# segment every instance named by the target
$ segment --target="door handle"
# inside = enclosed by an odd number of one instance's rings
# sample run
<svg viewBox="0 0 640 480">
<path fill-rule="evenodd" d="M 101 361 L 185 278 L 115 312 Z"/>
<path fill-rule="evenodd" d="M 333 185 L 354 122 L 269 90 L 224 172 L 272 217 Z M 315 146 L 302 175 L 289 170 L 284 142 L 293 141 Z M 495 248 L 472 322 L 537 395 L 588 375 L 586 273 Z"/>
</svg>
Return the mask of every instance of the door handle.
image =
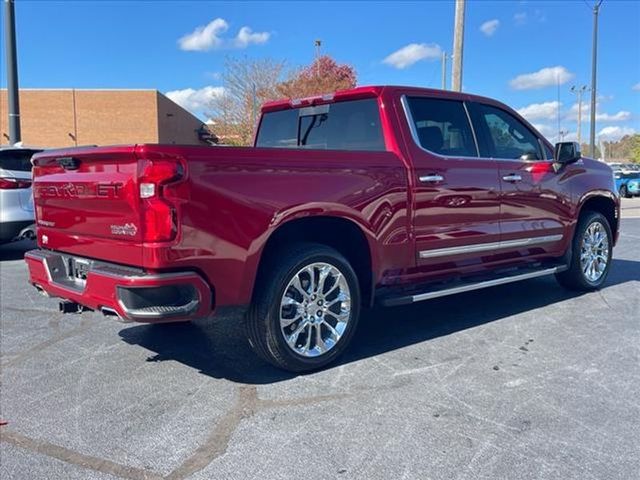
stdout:
<svg viewBox="0 0 640 480">
<path fill-rule="evenodd" d="M 444 181 L 444 177 L 442 175 L 436 174 L 430 174 L 432 175 L 420 176 L 419 179 L 420 181 L 426 183 L 435 183 Z"/>
<path fill-rule="evenodd" d="M 502 177 L 503 180 L 509 182 L 518 182 L 522 180 L 522 177 L 518 174 L 509 174 Z"/>
</svg>

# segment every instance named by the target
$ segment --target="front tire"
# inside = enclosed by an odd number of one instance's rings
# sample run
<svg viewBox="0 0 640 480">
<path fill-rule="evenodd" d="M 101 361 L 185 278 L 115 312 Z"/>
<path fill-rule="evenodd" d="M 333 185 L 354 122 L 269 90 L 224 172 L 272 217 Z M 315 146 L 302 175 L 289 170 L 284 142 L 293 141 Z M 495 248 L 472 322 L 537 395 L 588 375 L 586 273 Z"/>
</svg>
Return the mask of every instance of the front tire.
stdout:
<svg viewBox="0 0 640 480">
<path fill-rule="evenodd" d="M 571 257 L 568 270 L 557 274 L 556 277 L 560 284 L 571 290 L 582 291 L 591 291 L 600 288 L 605 282 L 609 272 L 612 259 L 613 237 L 611 228 L 606 218 L 601 213 L 588 211 L 580 216 L 573 239 Z"/>
<path fill-rule="evenodd" d="M 620 197 L 626 198 L 630 198 L 631 196 L 628 192 L 626 185 L 622 185 L 619 191 Z"/>
<path fill-rule="evenodd" d="M 320 244 L 301 243 L 272 254 L 262 269 L 252 304 L 247 315 L 246 324 L 249 343 L 257 354 L 265 360 L 282 369 L 294 372 L 302 372 L 316 370 L 332 362 L 345 350 L 353 335 L 359 318 L 361 299 L 357 276 L 348 261 L 336 250 Z"/>
</svg>

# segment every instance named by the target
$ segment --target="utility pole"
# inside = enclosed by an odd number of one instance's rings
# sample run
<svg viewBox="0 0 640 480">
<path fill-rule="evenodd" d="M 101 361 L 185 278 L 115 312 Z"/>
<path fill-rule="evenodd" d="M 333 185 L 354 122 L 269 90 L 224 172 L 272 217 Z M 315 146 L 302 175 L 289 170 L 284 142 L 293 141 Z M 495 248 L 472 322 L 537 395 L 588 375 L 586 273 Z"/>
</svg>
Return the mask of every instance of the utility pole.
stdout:
<svg viewBox="0 0 640 480">
<path fill-rule="evenodd" d="M 452 69 L 452 91 L 461 91 L 462 87 L 463 48 L 464 30 L 465 0 L 455 0 L 455 6 L 454 37 L 452 58 L 453 62 Z"/>
<path fill-rule="evenodd" d="M 446 83 L 447 85 L 447 76 L 446 72 L 447 66 L 447 53 L 443 51 L 442 54 L 442 79 L 441 88 L 444 90 L 448 89 L 447 88 Z"/>
<path fill-rule="evenodd" d="M 580 145 L 581 143 L 581 135 L 582 113 L 582 95 L 588 88 L 584 85 L 578 88 L 575 85 L 570 88 L 571 92 L 577 95 L 578 103 L 577 131 L 577 140 Z"/>
<path fill-rule="evenodd" d="M 593 28 L 592 61 L 591 95 L 590 127 L 590 155 L 595 158 L 595 146 L 596 124 L 596 106 L 597 90 L 596 86 L 597 74 L 597 45 L 598 23 L 598 18 L 599 10 L 603 0 L 596 0 L 593 9 Z"/>
<path fill-rule="evenodd" d="M 5 41 L 6 49 L 5 54 L 6 58 L 7 78 L 8 121 L 9 133 L 9 143 L 12 145 L 21 141 L 19 101 L 19 92 L 17 64 L 14 0 L 3 0 Z"/>
<path fill-rule="evenodd" d="M 556 75 L 557 91 L 557 106 L 556 111 L 557 119 L 558 135 L 559 141 L 563 141 L 564 135 L 561 129 L 560 103 L 560 84 L 559 75 Z"/>
</svg>

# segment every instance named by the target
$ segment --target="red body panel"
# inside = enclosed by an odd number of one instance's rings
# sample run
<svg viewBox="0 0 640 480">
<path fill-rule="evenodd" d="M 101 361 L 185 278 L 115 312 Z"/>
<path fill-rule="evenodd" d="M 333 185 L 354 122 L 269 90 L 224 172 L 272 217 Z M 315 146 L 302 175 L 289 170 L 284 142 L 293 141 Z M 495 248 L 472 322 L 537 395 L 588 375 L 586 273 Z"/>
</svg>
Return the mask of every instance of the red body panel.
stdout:
<svg viewBox="0 0 640 480">
<path fill-rule="evenodd" d="M 438 96 L 489 103 L 507 109 L 500 103 L 470 95 L 400 87 L 367 87 L 299 101 L 294 105 L 312 105 L 355 98 L 378 97 L 386 152 L 146 145 L 49 151 L 36 156 L 34 191 L 40 247 L 83 257 L 139 267 L 148 272 L 192 272 L 201 276 L 213 293 L 214 306 L 249 304 L 261 255 L 268 239 L 281 226 L 294 219 L 322 216 L 344 218 L 358 227 L 368 241 L 374 285 L 423 281 L 434 276 L 468 273 L 526 259 L 561 256 L 568 247 L 580 206 L 591 195 L 605 195 L 618 204 L 608 170 L 587 158 L 556 173 L 547 161 L 536 167 L 529 162 L 500 163 L 491 159 L 444 159 L 419 148 L 414 142 L 401 103 L 402 95 Z M 167 242 L 144 242 L 140 232 L 141 210 L 138 196 L 141 163 L 149 159 L 168 159 L 186 165 L 185 176 L 163 189 L 176 213 L 176 238 Z M 419 260 L 419 251 L 514 239 L 529 235 L 562 234 L 562 240 L 542 247 L 485 254 L 460 255 L 452 259 Z M 70 298 L 91 307 L 100 304 L 89 290 L 79 297 L 50 286 L 54 295 Z M 50 285 L 37 261 L 28 259 L 32 284 Z M 433 188 L 420 184 L 419 176 L 438 172 L 448 179 Z M 500 179 L 505 172 L 516 170 L 525 178 L 518 186 L 506 184 Z M 79 159 L 79 167 L 73 171 L 58 165 L 61 156 Z M 263 112 L 291 108 L 292 101 L 267 103 Z"/>
</svg>

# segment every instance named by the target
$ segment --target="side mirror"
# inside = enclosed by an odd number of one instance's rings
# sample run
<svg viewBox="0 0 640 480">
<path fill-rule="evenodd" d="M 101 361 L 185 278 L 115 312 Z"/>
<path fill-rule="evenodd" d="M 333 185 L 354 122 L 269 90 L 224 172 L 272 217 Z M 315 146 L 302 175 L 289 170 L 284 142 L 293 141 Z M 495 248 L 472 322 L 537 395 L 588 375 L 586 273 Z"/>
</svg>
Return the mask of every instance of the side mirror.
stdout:
<svg viewBox="0 0 640 480">
<path fill-rule="evenodd" d="M 568 164 L 577 161 L 581 159 L 581 155 L 580 146 L 577 142 L 560 142 L 556 143 L 554 153 L 554 162 L 561 164 Z"/>
</svg>

